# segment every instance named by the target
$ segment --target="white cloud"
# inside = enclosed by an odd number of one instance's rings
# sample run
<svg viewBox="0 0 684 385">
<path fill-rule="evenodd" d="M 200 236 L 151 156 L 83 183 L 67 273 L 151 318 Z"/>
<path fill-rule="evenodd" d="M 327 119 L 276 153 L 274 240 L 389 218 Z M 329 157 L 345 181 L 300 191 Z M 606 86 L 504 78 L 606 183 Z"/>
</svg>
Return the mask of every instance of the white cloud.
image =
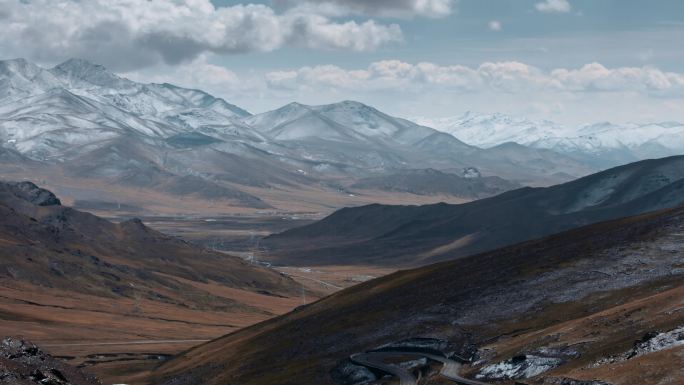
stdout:
<svg viewBox="0 0 684 385">
<path fill-rule="evenodd" d="M 448 16 L 454 12 L 456 0 L 306 0 L 302 1 L 294 0 L 282 0 L 280 3 L 288 7 L 298 8 L 304 10 L 313 10 L 331 16 L 339 16 L 352 14 L 385 17 L 397 17 L 402 18 L 418 16 L 421 17 L 438 18 Z"/>
<path fill-rule="evenodd" d="M 563 89 L 574 91 L 624 91 L 629 90 L 633 91 L 652 92 L 681 91 L 684 87 L 684 75 L 670 72 L 665 72 L 653 67 L 624 67 L 609 69 L 599 63 L 589 63 L 576 70 L 558 69 L 552 71 L 551 76 Z"/>
<path fill-rule="evenodd" d="M 138 71 L 123 73 L 121 75 L 135 81 L 147 83 L 170 83 L 184 87 L 193 88 L 204 90 L 217 89 L 231 89 L 240 86 L 244 81 L 236 73 L 225 67 L 209 63 L 207 56 L 203 54 L 193 61 L 176 66 L 155 67 L 153 75 L 145 72 Z"/>
<path fill-rule="evenodd" d="M 293 9 L 280 13 L 265 5 L 239 5 L 215 8 L 209 0 L 93 0 L 83 1 L 33 0 L 29 2 L 18 0 L 1 0 L 3 23 L 0 50 L 4 56 L 25 57 L 35 61 L 53 63 L 72 57 L 80 57 L 103 64 L 115 70 L 131 70 L 161 63 L 176 64 L 193 60 L 205 53 L 230 54 L 254 51 L 272 51 L 288 45 L 319 49 L 337 49 L 359 51 L 371 51 L 385 44 L 402 40 L 402 32 L 396 24 L 380 24 L 372 20 L 363 22 L 333 20 L 326 16 Z"/>
<path fill-rule="evenodd" d="M 502 30 L 502 26 L 501 22 L 496 20 L 493 20 L 488 23 L 488 25 L 489 29 L 493 31 L 500 31 Z"/>
<path fill-rule="evenodd" d="M 118 73 L 122 76 L 141 83 L 168 83 L 183 87 L 197 89 L 230 100 L 248 95 L 256 97 L 265 89 L 263 77 L 256 75 L 239 75 L 228 68 L 211 63 L 210 55 L 202 54 L 194 60 L 176 65 L 160 65 L 149 68 L 128 72 Z"/>
<path fill-rule="evenodd" d="M 411 63 L 398 60 L 376 61 L 363 68 L 347 68 L 337 65 L 310 66 L 262 73 L 251 71 L 235 72 L 211 62 L 212 56 L 203 54 L 193 61 L 174 66 L 163 65 L 123 74 L 138 81 L 168 82 L 187 87 L 202 89 L 254 112 L 277 108 L 294 100 L 309 104 L 325 104 L 347 99 L 359 100 L 398 116 L 450 116 L 470 110 L 498 112 L 517 115 L 522 113 L 537 119 L 550 119 L 569 124 L 583 123 L 587 120 L 635 121 L 684 120 L 684 74 L 668 72 L 652 67 L 622 67 L 610 68 L 598 63 L 591 63 L 577 67 L 546 70 L 521 62 L 486 62 L 476 66 L 446 65 L 428 62 Z"/>
<path fill-rule="evenodd" d="M 491 90 L 508 93 L 525 93 L 541 91 L 574 93 L 581 92 L 637 92 L 662 96 L 674 95 L 679 96 L 684 92 L 684 74 L 666 72 L 653 67 L 628 67 L 608 68 L 598 63 L 590 63 L 576 69 L 559 68 L 548 71 L 520 62 L 485 62 L 476 67 L 471 67 L 460 65 L 440 65 L 428 62 L 422 62 L 414 64 L 396 60 L 386 60 L 372 63 L 366 68 L 349 70 L 333 65 L 306 67 L 294 70 L 271 72 L 265 75 L 266 83 L 269 87 L 281 89 L 343 89 L 363 91 L 374 90 L 412 90 L 417 92 L 434 89 L 445 89 L 461 92 L 474 92 Z"/>
<path fill-rule="evenodd" d="M 535 7 L 538 11 L 548 13 L 565 13 L 570 12 L 571 6 L 568 0 L 545 0 L 542 2 L 536 3 Z"/>
</svg>

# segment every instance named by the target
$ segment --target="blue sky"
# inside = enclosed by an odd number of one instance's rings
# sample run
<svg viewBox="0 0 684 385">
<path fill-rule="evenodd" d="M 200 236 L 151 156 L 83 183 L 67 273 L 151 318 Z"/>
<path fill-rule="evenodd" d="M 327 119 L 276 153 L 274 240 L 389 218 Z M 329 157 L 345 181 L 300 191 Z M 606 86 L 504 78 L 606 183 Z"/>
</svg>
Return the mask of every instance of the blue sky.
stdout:
<svg viewBox="0 0 684 385">
<path fill-rule="evenodd" d="M 10 26 L 0 39 L 0 57 L 25 57 L 47 67 L 73 56 L 89 59 L 137 81 L 168 82 L 206 90 L 256 113 L 294 101 L 312 104 L 357 99 L 394 115 L 440 117 L 460 114 L 466 111 L 499 112 L 573 124 L 609 120 L 614 122 L 684 120 L 684 1 L 588 0 L 272 0 L 247 2 L 230 0 L 93 0 L 86 2 L 43 0 L 1 0 L 9 5 L 0 10 L 0 22 Z"/>
<path fill-rule="evenodd" d="M 374 52 L 351 55 L 347 52 L 305 51 L 286 49 L 266 54 L 290 65 L 297 66 L 334 63 L 341 65 L 362 65 L 389 57 L 409 61 L 429 61 L 476 65 L 484 61 L 505 60 L 517 60 L 543 67 L 578 66 L 595 60 L 610 66 L 638 66 L 646 64 L 658 65 L 665 70 L 684 70 L 684 39 L 679 49 L 673 44 L 677 37 L 684 37 L 684 1 L 666 0 L 570 0 L 571 11 L 566 13 L 539 13 L 534 7 L 540 0 L 461 0 L 454 3 L 452 15 L 441 18 L 388 19 L 400 25 L 405 35 L 405 42 L 398 44 L 391 44 Z M 274 68 L 276 63 L 262 55 L 247 55 L 243 57 L 227 57 L 222 60 L 236 68 Z M 497 32 L 489 30 L 488 23 L 493 20 L 499 21 L 503 28 Z M 240 5 L 240 1 L 214 0 L 216 6 Z M 262 1 L 264 5 L 273 1 Z"/>
</svg>

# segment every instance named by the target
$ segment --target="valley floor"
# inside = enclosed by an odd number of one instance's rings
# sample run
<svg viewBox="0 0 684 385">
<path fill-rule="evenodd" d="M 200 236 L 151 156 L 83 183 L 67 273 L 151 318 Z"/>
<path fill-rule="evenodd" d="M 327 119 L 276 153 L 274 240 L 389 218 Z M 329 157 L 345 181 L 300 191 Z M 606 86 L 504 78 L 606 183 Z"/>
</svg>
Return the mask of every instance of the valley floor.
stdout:
<svg viewBox="0 0 684 385">
<path fill-rule="evenodd" d="M 299 295 L 288 298 L 268 293 L 263 294 L 227 287 L 212 283 L 184 282 L 219 297 L 236 300 L 250 308 L 221 311 L 192 308 L 180 308 L 176 305 L 143 299 L 112 298 L 105 301 L 99 297 L 24 284 L 20 285 L 11 280 L 0 281 L 0 336 L 21 336 L 39 345 L 47 352 L 72 364 L 82 366 L 102 380 L 104 385 L 121 383 L 136 384 L 150 370 L 171 356 L 207 341 L 286 312 L 347 287 L 390 273 L 395 270 L 368 266 L 329 266 L 318 268 L 278 266 L 273 268 L 297 281 L 303 287 Z M 224 251 L 247 257 L 254 251 L 255 237 L 309 221 L 291 216 L 279 217 L 156 217 L 144 218 L 145 222 L 155 229 Z M 121 219 L 110 214 L 110 219 Z"/>
</svg>

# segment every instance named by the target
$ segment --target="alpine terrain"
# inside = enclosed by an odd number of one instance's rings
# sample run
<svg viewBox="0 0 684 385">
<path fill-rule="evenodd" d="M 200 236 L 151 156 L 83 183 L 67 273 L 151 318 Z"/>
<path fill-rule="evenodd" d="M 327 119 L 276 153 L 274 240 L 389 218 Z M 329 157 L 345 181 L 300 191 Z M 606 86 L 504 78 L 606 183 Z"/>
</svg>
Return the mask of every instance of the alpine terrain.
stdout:
<svg viewBox="0 0 684 385">
<path fill-rule="evenodd" d="M 412 200 L 418 195 L 426 203 L 442 200 L 461 201 L 492 195 L 521 184 L 546 185 L 588 174 L 596 169 L 586 162 L 548 150 L 518 146 L 514 148 L 479 148 L 460 141 L 453 136 L 383 113 L 372 107 L 353 101 L 317 106 L 292 103 L 275 110 L 256 115 L 202 91 L 165 84 L 142 84 L 120 77 L 103 67 L 81 59 L 72 59 L 46 70 L 24 59 L 0 61 L 0 141 L 5 161 L 15 168 L 1 170 L 4 178 L 41 180 L 68 201 L 97 201 L 104 207 L 123 201 L 154 213 L 183 210 L 193 212 L 256 210 L 310 211 L 327 212 L 330 208 L 380 201 Z M 381 178 L 404 173 L 408 184 L 420 183 L 421 177 L 411 170 L 439 170 L 430 176 L 436 185 L 450 184 L 455 188 L 425 186 L 420 190 L 366 182 L 365 178 Z M 475 168 L 483 177 L 498 177 L 507 181 L 489 187 L 489 181 L 473 183 L 457 179 L 468 168 Z"/>
<path fill-rule="evenodd" d="M 588 123 L 577 126 L 562 125 L 548 120 L 537 121 L 498 113 L 490 114 L 468 112 L 459 116 L 438 119 L 422 118 L 418 117 L 412 120 L 450 134 L 470 144 L 484 148 L 489 148 L 511 142 L 535 148 L 548 149 L 605 168 L 645 159 L 678 155 L 684 153 L 684 123 L 670 121 L 645 123 L 614 124 L 609 122 Z"/>
</svg>

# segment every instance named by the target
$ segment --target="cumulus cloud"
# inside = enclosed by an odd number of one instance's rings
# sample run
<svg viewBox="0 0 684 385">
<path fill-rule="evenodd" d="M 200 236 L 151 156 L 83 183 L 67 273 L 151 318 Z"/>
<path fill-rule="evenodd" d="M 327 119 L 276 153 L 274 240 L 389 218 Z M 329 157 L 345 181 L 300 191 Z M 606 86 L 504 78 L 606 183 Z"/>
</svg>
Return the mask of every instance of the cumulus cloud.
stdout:
<svg viewBox="0 0 684 385">
<path fill-rule="evenodd" d="M 232 98 L 239 94 L 260 92 L 259 82 L 252 78 L 240 76 L 228 68 L 210 62 L 208 55 L 202 54 L 194 60 L 173 66 L 165 65 L 157 66 L 153 68 L 121 73 L 121 75 L 132 80 L 144 83 L 169 83 L 184 87 L 198 89 L 223 97 Z"/>
<path fill-rule="evenodd" d="M 384 44 L 403 40 L 401 30 L 397 24 L 381 24 L 371 20 L 363 22 L 334 20 L 325 15 L 302 11 L 296 8 L 279 13 L 265 5 L 237 5 L 217 8 L 208 0 L 95 0 L 83 1 L 31 0 L 0 0 L 3 20 L 3 36 L 0 42 L 0 51 L 9 56 L 19 56 L 42 62 L 56 62 L 71 57 L 80 57 L 104 64 L 113 69 L 123 71 L 132 70 L 160 63 L 177 64 L 194 60 L 204 53 L 229 54 L 257 51 L 271 51 L 288 45 L 319 49 L 336 49 L 358 51 L 374 50 Z"/>
<path fill-rule="evenodd" d="M 551 71 L 551 77 L 562 88 L 573 91 L 641 91 L 662 92 L 680 90 L 684 89 L 684 75 L 676 73 L 668 72 L 652 67 L 624 67 L 609 69 L 599 63 L 589 63 L 576 70 L 558 69 Z"/>
<path fill-rule="evenodd" d="M 385 17 L 397 17 L 401 18 L 418 16 L 423 17 L 436 18 L 448 16 L 454 11 L 456 0 L 342 0 L 281 0 L 276 2 L 283 6 L 302 9 L 315 10 L 322 13 L 333 16 L 339 16 L 351 14 Z"/>
<path fill-rule="evenodd" d="M 551 92 L 614 92 L 633 91 L 663 95 L 674 94 L 681 95 L 684 90 L 684 75 L 677 73 L 667 72 L 651 67 L 630 67 L 608 68 L 598 63 L 590 63 L 576 69 L 561 68 L 545 71 L 527 64 L 513 61 L 503 62 L 485 62 L 476 67 L 457 65 L 446 66 L 428 62 L 422 62 L 414 64 L 396 60 L 386 60 L 372 63 L 366 68 L 349 70 L 333 65 L 305 67 L 294 70 L 270 72 L 265 75 L 266 84 L 271 88 L 286 89 L 341 89 L 365 91 L 370 90 L 408 90 L 445 89 L 462 92 L 473 92 L 489 90 L 508 93 L 524 93 L 540 91 Z"/>
<path fill-rule="evenodd" d="M 548 13 L 566 13 L 571 10 L 571 6 L 568 0 L 546 0 L 535 4 L 535 7 L 538 11 Z"/>
</svg>

